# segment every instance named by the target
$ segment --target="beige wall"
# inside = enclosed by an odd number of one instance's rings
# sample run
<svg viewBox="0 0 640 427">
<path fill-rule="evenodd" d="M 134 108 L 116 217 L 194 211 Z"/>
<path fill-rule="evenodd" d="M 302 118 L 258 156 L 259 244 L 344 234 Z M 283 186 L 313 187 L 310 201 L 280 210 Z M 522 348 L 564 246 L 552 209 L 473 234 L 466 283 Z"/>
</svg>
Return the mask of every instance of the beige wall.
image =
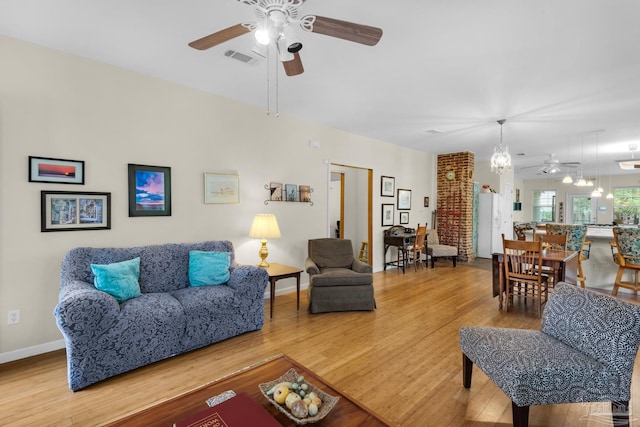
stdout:
<svg viewBox="0 0 640 427">
<path fill-rule="evenodd" d="M 308 238 L 327 236 L 327 161 L 374 169 L 373 248 L 374 270 L 382 269 L 382 228 L 380 224 L 380 205 L 394 199 L 380 197 L 380 175 L 395 176 L 397 187 L 413 189 L 411 224 L 430 220 L 432 208 L 422 208 L 423 196 L 435 197 L 432 168 L 435 160 L 431 154 L 404 149 L 387 143 L 287 117 L 266 117 L 263 106 L 253 107 L 135 73 L 0 36 L 0 176 L 0 363 L 62 346 L 52 312 L 57 301 L 60 267 L 64 253 L 76 246 L 124 246 L 227 238 L 235 244 L 239 263 L 257 263 L 258 242 L 246 237 L 255 213 L 274 213 L 278 219 L 283 238 L 271 241 L 269 260 L 303 266 Z M 112 230 L 40 233 L 40 190 L 98 191 L 112 193 Z M 172 167 L 173 212 L 171 217 L 129 218 L 127 203 L 127 163 Z M 27 181 L 27 159 L 29 155 L 86 161 L 86 181 L 84 186 L 36 183 Z M 240 204 L 220 205 L 203 204 L 203 172 L 237 172 L 240 177 Z M 264 203 L 269 193 L 263 186 L 271 181 L 312 185 L 314 204 Z M 7 310 L 20 309 L 22 320 L 18 325 L 7 326 Z M 309 139 L 320 141 L 320 149 L 309 148 Z"/>
</svg>

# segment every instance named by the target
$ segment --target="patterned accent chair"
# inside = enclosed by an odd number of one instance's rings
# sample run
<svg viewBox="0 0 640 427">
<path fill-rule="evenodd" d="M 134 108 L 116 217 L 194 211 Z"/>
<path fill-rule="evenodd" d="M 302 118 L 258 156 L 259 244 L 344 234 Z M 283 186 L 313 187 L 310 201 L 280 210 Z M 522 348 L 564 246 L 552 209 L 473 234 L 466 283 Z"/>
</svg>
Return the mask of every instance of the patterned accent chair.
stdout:
<svg viewBox="0 0 640 427">
<path fill-rule="evenodd" d="M 550 297 L 543 315 L 541 331 L 532 330 L 469 326 L 460 329 L 460 345 L 463 355 L 463 385 L 470 389 L 473 365 L 478 366 L 512 401 L 513 426 L 528 426 L 529 406 L 567 403 L 611 401 L 614 426 L 629 425 L 629 406 L 632 372 L 640 341 L 640 306 L 605 295 L 560 282 Z"/>
<path fill-rule="evenodd" d="M 617 295 L 619 287 L 621 287 L 632 290 L 637 295 L 640 285 L 638 279 L 638 275 L 640 271 L 640 228 L 632 228 L 614 227 L 613 232 L 615 239 L 612 246 L 614 251 L 614 262 L 619 266 L 612 294 Z M 622 280 L 626 270 L 630 270 L 634 280 Z"/>
<path fill-rule="evenodd" d="M 434 268 L 435 262 L 438 258 L 445 257 L 451 257 L 452 259 L 453 267 L 456 267 L 457 260 L 458 254 L 458 248 L 454 246 L 440 244 L 437 229 L 427 230 L 427 241 L 426 245 L 427 249 L 427 254 L 431 259 L 431 268 Z"/>
<path fill-rule="evenodd" d="M 567 235 L 566 249 L 572 251 L 580 251 L 578 258 L 578 263 L 577 280 L 583 289 L 586 285 L 586 278 L 583 271 L 582 262 L 587 260 L 589 257 L 590 248 L 592 241 L 586 240 L 587 226 L 583 224 L 571 225 L 573 224 L 546 224 L 546 234 L 554 234 Z"/>
</svg>

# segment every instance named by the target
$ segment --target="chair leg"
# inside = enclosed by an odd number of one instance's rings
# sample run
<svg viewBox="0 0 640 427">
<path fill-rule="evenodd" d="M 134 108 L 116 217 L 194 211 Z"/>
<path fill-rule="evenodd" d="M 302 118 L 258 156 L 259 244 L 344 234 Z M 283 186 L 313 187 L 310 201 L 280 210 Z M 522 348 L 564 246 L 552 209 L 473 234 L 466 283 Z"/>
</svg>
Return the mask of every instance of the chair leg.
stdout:
<svg viewBox="0 0 640 427">
<path fill-rule="evenodd" d="M 453 261 L 453 267 L 456 267 L 457 260 L 457 256 L 454 256 L 452 257 Z"/>
<path fill-rule="evenodd" d="M 431 268 L 434 268 L 435 264 L 435 258 L 432 254 L 431 259 Z"/>
<path fill-rule="evenodd" d="M 624 268 L 623 267 L 619 267 L 616 277 L 615 282 L 612 293 L 613 296 L 616 296 L 618 292 L 619 287 L 621 283 L 624 272 Z"/>
<path fill-rule="evenodd" d="M 611 402 L 612 414 L 613 427 L 629 427 L 629 406 L 628 401 L 623 401 L 619 402 Z"/>
<path fill-rule="evenodd" d="M 512 418 L 514 427 L 528 427 L 529 406 L 519 406 L 512 401 Z"/>
<path fill-rule="evenodd" d="M 463 387 L 469 389 L 471 385 L 472 374 L 473 366 L 473 362 L 468 358 L 466 354 L 462 353 L 463 359 Z"/>
</svg>

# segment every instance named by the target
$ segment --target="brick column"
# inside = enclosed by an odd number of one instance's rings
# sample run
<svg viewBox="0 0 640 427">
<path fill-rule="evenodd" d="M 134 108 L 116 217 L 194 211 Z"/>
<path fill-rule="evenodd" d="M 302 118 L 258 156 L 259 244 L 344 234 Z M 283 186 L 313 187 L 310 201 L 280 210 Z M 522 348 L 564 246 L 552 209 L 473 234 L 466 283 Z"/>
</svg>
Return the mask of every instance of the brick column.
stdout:
<svg viewBox="0 0 640 427">
<path fill-rule="evenodd" d="M 472 235 L 473 231 L 473 187 L 474 153 L 470 152 L 460 152 L 440 155 L 437 158 L 437 211 L 444 213 L 456 212 L 460 233 L 458 242 L 441 242 L 445 244 L 457 244 L 459 253 L 458 260 L 467 262 L 474 260 Z M 440 224 L 433 224 L 434 227 L 440 228 Z M 448 233 L 438 234 L 441 238 Z M 436 217 L 440 219 L 440 214 Z"/>
</svg>

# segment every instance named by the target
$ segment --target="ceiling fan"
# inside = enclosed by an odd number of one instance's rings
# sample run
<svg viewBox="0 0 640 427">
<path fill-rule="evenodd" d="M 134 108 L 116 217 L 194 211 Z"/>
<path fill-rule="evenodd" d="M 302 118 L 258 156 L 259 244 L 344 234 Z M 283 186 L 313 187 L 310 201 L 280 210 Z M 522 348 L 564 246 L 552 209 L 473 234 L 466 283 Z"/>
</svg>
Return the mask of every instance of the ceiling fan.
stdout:
<svg viewBox="0 0 640 427">
<path fill-rule="evenodd" d="M 544 164 L 522 167 L 521 170 L 533 168 L 538 168 L 537 173 L 540 174 L 553 174 L 561 171 L 561 167 L 570 168 L 575 168 L 581 165 L 581 162 L 560 162 L 560 160 L 556 158 L 554 153 L 547 154 L 548 158 L 542 163 Z"/>
<path fill-rule="evenodd" d="M 302 16 L 302 6 L 305 0 L 236 0 L 253 7 L 258 22 L 252 23 L 240 23 L 216 32 L 189 43 L 189 46 L 199 50 L 205 50 L 250 32 L 253 32 L 258 43 L 265 46 L 275 45 L 279 59 L 283 64 L 286 74 L 290 76 L 301 75 L 304 71 L 299 52 L 302 48 L 302 44 L 296 36 L 294 23 L 298 25 L 305 31 L 321 34 L 346 40 L 371 46 L 376 45 L 382 36 L 382 29 L 365 25 L 314 15 Z"/>
</svg>

